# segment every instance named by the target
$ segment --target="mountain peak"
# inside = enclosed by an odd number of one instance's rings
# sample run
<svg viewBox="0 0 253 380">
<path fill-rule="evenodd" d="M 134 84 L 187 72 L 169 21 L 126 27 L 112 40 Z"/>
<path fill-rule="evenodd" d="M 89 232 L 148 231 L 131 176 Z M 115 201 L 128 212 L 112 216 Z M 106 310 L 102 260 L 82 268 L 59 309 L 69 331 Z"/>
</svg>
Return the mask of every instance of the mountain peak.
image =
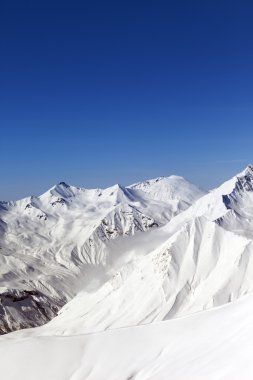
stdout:
<svg viewBox="0 0 253 380">
<path fill-rule="evenodd" d="M 172 200 L 185 202 L 185 204 L 191 204 L 206 193 L 200 189 L 196 186 L 192 184 L 182 177 L 176 175 L 172 175 L 167 177 L 158 177 L 154 179 L 147 180 L 143 182 L 136 183 L 128 187 L 129 188 L 135 190 L 140 190 L 144 192 L 149 194 L 153 199 L 167 202 Z"/>
<path fill-rule="evenodd" d="M 51 188 L 49 191 L 52 195 L 59 196 L 66 198 L 72 197 L 75 193 L 77 189 L 78 188 L 73 187 L 62 181 L 63 182 L 60 182 Z"/>
<path fill-rule="evenodd" d="M 242 172 L 237 175 L 237 177 L 244 177 L 248 175 L 251 176 L 253 176 L 253 165 L 249 164 Z"/>
<path fill-rule="evenodd" d="M 126 199 L 131 200 L 133 201 L 134 199 L 130 189 L 124 187 L 123 185 L 119 184 L 115 184 L 115 185 L 103 190 L 103 192 L 104 196 L 108 196 L 110 197 L 114 196 L 115 200 L 115 201 L 119 202 L 123 201 L 123 203 Z"/>
<path fill-rule="evenodd" d="M 253 167 L 252 165 L 248 165 L 243 172 L 240 173 L 237 177 L 236 184 L 236 188 L 243 190 L 241 189 L 243 189 L 247 191 L 252 191 L 253 189 Z"/>
<path fill-rule="evenodd" d="M 62 181 L 60 182 L 55 186 L 61 186 L 65 188 L 69 188 L 71 186 L 66 183 L 67 182 Z"/>
</svg>

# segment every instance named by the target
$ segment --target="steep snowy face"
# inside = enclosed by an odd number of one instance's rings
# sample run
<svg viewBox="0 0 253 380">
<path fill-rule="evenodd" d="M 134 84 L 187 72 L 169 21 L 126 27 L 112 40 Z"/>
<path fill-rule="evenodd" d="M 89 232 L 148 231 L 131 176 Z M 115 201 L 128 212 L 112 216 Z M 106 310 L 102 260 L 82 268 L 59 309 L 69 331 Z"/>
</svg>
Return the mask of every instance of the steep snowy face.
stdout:
<svg viewBox="0 0 253 380">
<path fill-rule="evenodd" d="M 238 234 L 252 238 L 253 238 L 253 167 L 249 165 L 246 169 L 235 178 L 233 180 L 234 183 L 233 190 L 227 194 L 223 195 L 223 201 L 228 211 L 225 215 L 220 217 L 217 221 L 219 224 L 228 230 L 233 231 Z"/>
<path fill-rule="evenodd" d="M 252 197 L 252 168 L 248 167 L 245 171 L 198 200 L 188 209 L 175 217 L 166 225 L 158 231 L 151 231 L 146 235 L 128 237 L 128 247 L 119 239 L 119 244 L 109 246 L 111 254 L 116 253 L 126 259 L 109 268 L 102 276 L 98 271 L 96 277 L 101 280 L 87 288 L 83 287 L 75 298 L 65 305 L 57 317 L 41 330 L 41 334 L 48 334 L 51 330 L 61 334 L 71 334 L 77 332 L 88 332 L 133 325 L 150 323 L 156 321 L 185 315 L 229 302 L 253 290 L 253 239 L 249 228 L 243 229 L 247 223 L 250 228 Z M 244 222 L 243 228 L 237 229 Z"/>
<path fill-rule="evenodd" d="M 103 273 L 103 278 L 108 278 L 107 272 L 113 268 L 113 263 L 120 258 L 120 250 L 112 256 L 108 247 L 110 242 L 124 236 L 124 244 L 128 237 L 165 225 L 181 209 L 174 206 L 174 198 L 159 200 L 151 194 L 130 187 L 126 188 L 120 185 L 116 185 L 106 189 L 88 189 L 78 188 L 61 182 L 39 197 L 29 197 L 16 202 L 0 202 L 0 289 L 1 297 L 0 320 L 0 331 L 5 332 L 20 328 L 38 325 L 44 323 L 53 317 L 63 305 L 73 297 L 79 289 L 84 287 L 91 272 L 95 277 L 99 273 Z M 192 199 L 196 199 L 196 194 L 192 194 Z"/>
<path fill-rule="evenodd" d="M 174 219 L 173 223 L 176 229 L 181 224 L 196 217 L 205 216 L 208 220 L 213 221 L 228 230 L 247 237 L 253 237 L 252 231 L 253 229 L 253 168 L 250 164 L 246 169 L 228 181 L 224 183 L 219 187 L 213 190 L 198 200 L 181 215 Z"/>
</svg>

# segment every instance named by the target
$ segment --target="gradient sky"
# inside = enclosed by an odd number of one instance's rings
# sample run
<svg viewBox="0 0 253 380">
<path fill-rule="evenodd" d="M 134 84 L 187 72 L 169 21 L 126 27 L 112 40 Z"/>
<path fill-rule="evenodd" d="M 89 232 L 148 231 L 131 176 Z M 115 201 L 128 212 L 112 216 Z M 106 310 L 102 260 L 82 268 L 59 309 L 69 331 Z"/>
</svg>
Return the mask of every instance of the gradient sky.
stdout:
<svg viewBox="0 0 253 380">
<path fill-rule="evenodd" d="M 137 1 L 13 1 L 1 1 L 0 10 L 0 143 L 0 200 L 17 199 L 31 194 L 38 195 L 56 183 L 63 180 L 71 184 L 86 187 L 104 187 L 116 183 L 129 184 L 137 181 L 162 175 L 179 174 L 205 188 L 213 187 L 241 170 L 253 160 L 253 1 Z"/>
</svg>

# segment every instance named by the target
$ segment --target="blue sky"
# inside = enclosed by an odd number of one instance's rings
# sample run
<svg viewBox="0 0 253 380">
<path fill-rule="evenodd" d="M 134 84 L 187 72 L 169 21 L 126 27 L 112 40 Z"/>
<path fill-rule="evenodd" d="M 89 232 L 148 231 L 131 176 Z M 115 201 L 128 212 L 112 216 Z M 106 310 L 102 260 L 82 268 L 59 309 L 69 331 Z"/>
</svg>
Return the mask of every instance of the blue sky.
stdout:
<svg viewBox="0 0 253 380">
<path fill-rule="evenodd" d="M 253 22 L 253 3 L 249 1 L 137 1 L 52 1 L 48 2 L 14 1 L 1 4 L 0 40 L 1 44 L 0 75 L 0 167 L 1 171 L 0 190 L 0 199 L 15 199 L 32 194 L 38 195 L 60 180 L 84 187 L 104 187 L 118 182 L 124 184 L 162 175 L 180 174 L 205 188 L 213 187 L 244 168 L 248 163 L 253 162 L 253 69 Z"/>
</svg>

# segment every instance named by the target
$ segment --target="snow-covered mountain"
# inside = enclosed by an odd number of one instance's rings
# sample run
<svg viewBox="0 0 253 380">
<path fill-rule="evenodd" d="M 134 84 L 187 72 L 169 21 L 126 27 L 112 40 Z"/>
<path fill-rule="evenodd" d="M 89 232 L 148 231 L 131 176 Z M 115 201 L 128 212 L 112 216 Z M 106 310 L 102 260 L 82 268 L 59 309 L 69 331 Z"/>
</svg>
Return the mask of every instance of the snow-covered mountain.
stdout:
<svg viewBox="0 0 253 380">
<path fill-rule="evenodd" d="M 248 166 L 245 170 L 209 193 L 203 192 L 180 177 L 159 178 L 125 187 L 117 185 L 107 189 L 86 190 L 60 183 L 41 196 L 28 198 L 20 201 L 0 203 L 0 286 L 1 298 L 0 311 L 1 331 L 6 332 L 26 327 L 40 326 L 4 335 L 0 340 L 1 372 L 6 380 L 49 379 L 143 379 L 161 379 L 170 377 L 174 379 L 251 379 L 253 371 L 250 359 L 253 333 L 252 317 L 252 294 L 253 284 L 253 166 Z M 214 309 L 198 313 L 206 309 Z"/>
<path fill-rule="evenodd" d="M 0 310 L 0 331 L 4 332 L 41 325 L 53 318 L 63 306 L 82 290 L 88 290 L 97 288 L 115 275 L 116 268 L 120 267 L 127 259 L 123 251 L 133 235 L 140 239 L 141 232 L 156 230 L 168 223 L 173 217 L 183 211 L 205 193 L 179 176 L 178 177 L 159 178 L 128 187 L 118 185 L 105 189 L 86 189 L 70 186 L 63 182 L 58 184 L 39 197 L 29 197 L 16 202 L 0 202 L 0 295 L 1 299 Z M 157 231 L 154 243 L 164 239 L 164 235 Z"/>
<path fill-rule="evenodd" d="M 203 191 L 190 183 L 182 177 L 173 175 L 169 177 L 159 177 L 155 179 L 149 180 L 131 185 L 129 188 L 141 190 L 150 195 L 152 199 L 168 202 L 173 205 L 175 210 L 175 214 L 177 214 L 179 209 L 181 211 L 187 208 L 195 202 L 197 198 L 199 198 L 203 195 Z"/>
<path fill-rule="evenodd" d="M 108 246 L 108 255 L 109 259 L 105 265 L 94 268 L 88 275 L 89 283 L 79 288 L 77 295 L 61 309 L 56 318 L 40 329 L 40 334 L 77 334 L 148 323 L 185 315 L 224 304 L 236 299 L 253 290 L 253 243 L 250 232 L 253 213 L 251 198 L 253 193 L 253 170 L 250 165 L 241 173 L 214 190 L 200 198 L 190 207 L 176 216 L 163 227 L 124 239 L 120 237 L 115 241 L 111 241 Z M 248 226 L 244 230 L 237 227 Z"/>
<path fill-rule="evenodd" d="M 232 301 L 253 290 L 253 206 L 253 168 L 249 165 L 244 171 L 210 192 L 206 194 L 180 177 L 159 178 L 125 187 L 118 185 L 105 189 L 86 190 L 61 183 L 39 197 L 33 197 L 14 202 L 1 203 L 1 260 L 0 275 L 1 305 L 0 316 L 2 332 L 47 324 L 39 329 L 39 334 L 78 334 L 149 323 L 186 315 Z"/>
</svg>

